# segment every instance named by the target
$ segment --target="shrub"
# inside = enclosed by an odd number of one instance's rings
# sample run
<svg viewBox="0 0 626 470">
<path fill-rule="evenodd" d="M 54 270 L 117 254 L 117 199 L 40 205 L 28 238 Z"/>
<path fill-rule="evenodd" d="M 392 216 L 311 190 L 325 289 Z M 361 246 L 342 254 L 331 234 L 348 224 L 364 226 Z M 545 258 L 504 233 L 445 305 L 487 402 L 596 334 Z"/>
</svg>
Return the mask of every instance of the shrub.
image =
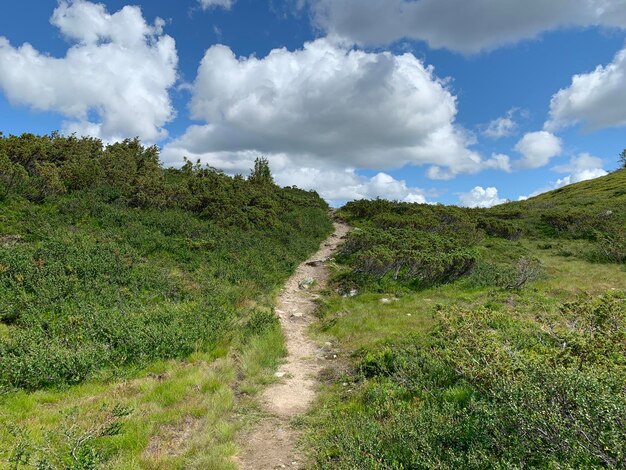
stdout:
<svg viewBox="0 0 626 470">
<path fill-rule="evenodd" d="M 523 230 L 512 223 L 508 221 L 491 218 L 483 217 L 478 219 L 477 225 L 479 229 L 483 230 L 488 235 L 498 237 L 513 241 L 518 240 L 523 234 Z"/>
<path fill-rule="evenodd" d="M 25 169 L 21 165 L 12 163 L 6 155 L 0 151 L 0 200 L 4 199 L 11 194 L 21 194 L 24 190 L 28 181 L 28 175 Z"/>
<path fill-rule="evenodd" d="M 377 352 L 370 352 L 361 359 L 360 376 L 355 378 L 357 390 L 344 398 L 349 402 L 327 413 L 314 437 L 316 463 L 319 468 L 518 468 L 623 468 L 626 463 L 626 375 L 624 371 L 626 356 L 626 297 L 612 294 L 596 298 L 584 297 L 563 306 L 564 323 L 534 325 L 488 309 L 439 308 L 431 342 L 425 345 L 411 340 L 386 346 Z"/>
<path fill-rule="evenodd" d="M 417 289 L 440 283 L 450 282 L 462 276 L 471 270 L 476 260 L 476 254 L 473 250 L 460 246 L 456 240 L 425 232 L 419 233 L 409 229 L 389 229 L 385 230 L 370 228 L 351 234 L 339 253 L 338 260 L 347 263 L 352 269 L 352 276 L 345 277 L 343 283 L 351 279 L 358 284 L 376 284 L 383 285 L 390 282 L 396 282 Z"/>
</svg>

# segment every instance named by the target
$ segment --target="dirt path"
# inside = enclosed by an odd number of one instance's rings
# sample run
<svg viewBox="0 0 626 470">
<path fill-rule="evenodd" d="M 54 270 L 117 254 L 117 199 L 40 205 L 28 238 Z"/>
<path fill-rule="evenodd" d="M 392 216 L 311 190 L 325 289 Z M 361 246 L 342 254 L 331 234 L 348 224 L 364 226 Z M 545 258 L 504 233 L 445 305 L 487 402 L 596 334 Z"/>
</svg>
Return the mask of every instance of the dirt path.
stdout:
<svg viewBox="0 0 626 470">
<path fill-rule="evenodd" d="M 298 267 L 295 273 L 287 282 L 277 301 L 276 312 L 279 316 L 285 336 L 288 355 L 284 363 L 277 372 L 280 382 L 269 387 L 263 394 L 261 400 L 262 406 L 269 416 L 261 421 L 244 439 L 243 450 L 236 460 L 240 468 L 246 470 L 259 470 L 283 468 L 301 468 L 302 459 L 296 448 L 298 433 L 290 423 L 293 418 L 306 412 L 315 396 L 317 383 L 317 375 L 325 365 L 324 351 L 307 335 L 307 329 L 314 319 L 313 314 L 318 291 L 325 286 L 328 276 L 328 272 L 324 262 L 332 255 L 349 229 L 344 223 L 335 222 L 335 233 L 326 240 L 318 252 Z M 301 289 L 302 281 L 314 279 L 316 281 L 310 289 Z"/>
</svg>

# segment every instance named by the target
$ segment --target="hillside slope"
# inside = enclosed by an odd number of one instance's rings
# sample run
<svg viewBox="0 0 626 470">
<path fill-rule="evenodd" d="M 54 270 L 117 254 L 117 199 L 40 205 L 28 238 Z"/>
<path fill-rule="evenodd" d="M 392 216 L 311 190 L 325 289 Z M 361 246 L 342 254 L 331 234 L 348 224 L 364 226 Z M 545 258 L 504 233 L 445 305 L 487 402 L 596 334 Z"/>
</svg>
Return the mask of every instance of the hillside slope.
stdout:
<svg viewBox="0 0 626 470">
<path fill-rule="evenodd" d="M 343 370 L 326 370 L 327 387 L 307 423 L 311 462 L 317 468 L 339 469 L 366 468 L 626 468 L 626 242 L 626 171 L 621 170 L 605 177 L 556 190 L 532 199 L 481 210 L 377 201 L 349 202 L 339 213 L 356 227 L 337 259 L 334 287 L 320 307 L 319 336 L 343 352 Z"/>
<path fill-rule="evenodd" d="M 106 464 L 118 468 L 142 466 L 169 468 L 228 468 L 233 452 L 233 417 L 238 408 L 236 394 L 253 397 L 260 385 L 268 381 L 284 350 L 279 325 L 271 310 L 275 293 L 300 262 L 317 249 L 332 227 L 325 202 L 315 193 L 275 186 L 266 161 L 258 159 L 248 178 L 230 176 L 189 162 L 181 169 L 162 169 L 156 148 L 144 148 L 136 139 L 105 146 L 98 139 L 27 135 L 0 137 L 0 422 L 0 461 L 15 468 L 97 468 Z M 170 433 L 188 436 L 181 441 L 168 437 Z"/>
</svg>

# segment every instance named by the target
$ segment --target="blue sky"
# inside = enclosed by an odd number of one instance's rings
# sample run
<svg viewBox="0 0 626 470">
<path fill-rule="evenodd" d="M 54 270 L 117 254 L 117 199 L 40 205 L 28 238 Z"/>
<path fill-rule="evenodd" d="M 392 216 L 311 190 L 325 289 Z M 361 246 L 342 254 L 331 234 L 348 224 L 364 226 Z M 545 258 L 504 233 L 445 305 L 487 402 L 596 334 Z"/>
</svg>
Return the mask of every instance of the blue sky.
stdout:
<svg viewBox="0 0 626 470">
<path fill-rule="evenodd" d="M 617 154 L 626 147 L 626 3 L 622 0 L 418 0 L 258 0 L 106 1 L 6 0 L 0 20 L 0 129 L 6 134 L 64 132 L 98 136 L 107 141 L 136 136 L 161 147 L 164 163 L 178 166 L 186 155 L 232 173 L 247 173 L 255 157 L 268 156 L 278 183 L 315 189 L 335 205 L 354 198 L 382 197 L 408 201 L 487 206 L 601 175 L 617 167 Z"/>
</svg>

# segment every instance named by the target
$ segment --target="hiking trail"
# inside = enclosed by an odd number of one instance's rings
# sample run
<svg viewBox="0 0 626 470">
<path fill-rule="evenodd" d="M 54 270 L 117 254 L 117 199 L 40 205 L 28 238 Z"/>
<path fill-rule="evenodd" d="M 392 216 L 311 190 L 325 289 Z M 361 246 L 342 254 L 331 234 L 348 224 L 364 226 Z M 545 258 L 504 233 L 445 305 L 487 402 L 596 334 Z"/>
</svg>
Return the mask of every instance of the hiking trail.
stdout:
<svg viewBox="0 0 626 470">
<path fill-rule="evenodd" d="M 316 307 L 315 301 L 319 296 L 319 291 L 325 287 L 329 274 L 325 263 L 333 254 L 349 230 L 348 225 L 340 221 L 335 221 L 333 234 L 323 242 L 319 251 L 301 264 L 286 283 L 276 302 L 276 313 L 280 319 L 288 354 L 276 374 L 280 382 L 270 385 L 262 394 L 260 400 L 262 409 L 267 415 L 246 434 L 241 441 L 241 451 L 236 458 L 236 462 L 242 470 L 261 470 L 287 468 L 302 468 L 303 458 L 297 447 L 299 433 L 291 424 L 292 419 L 307 412 L 315 397 L 319 372 L 330 363 L 323 348 L 308 336 L 307 329 L 315 319 L 313 313 Z"/>
</svg>

